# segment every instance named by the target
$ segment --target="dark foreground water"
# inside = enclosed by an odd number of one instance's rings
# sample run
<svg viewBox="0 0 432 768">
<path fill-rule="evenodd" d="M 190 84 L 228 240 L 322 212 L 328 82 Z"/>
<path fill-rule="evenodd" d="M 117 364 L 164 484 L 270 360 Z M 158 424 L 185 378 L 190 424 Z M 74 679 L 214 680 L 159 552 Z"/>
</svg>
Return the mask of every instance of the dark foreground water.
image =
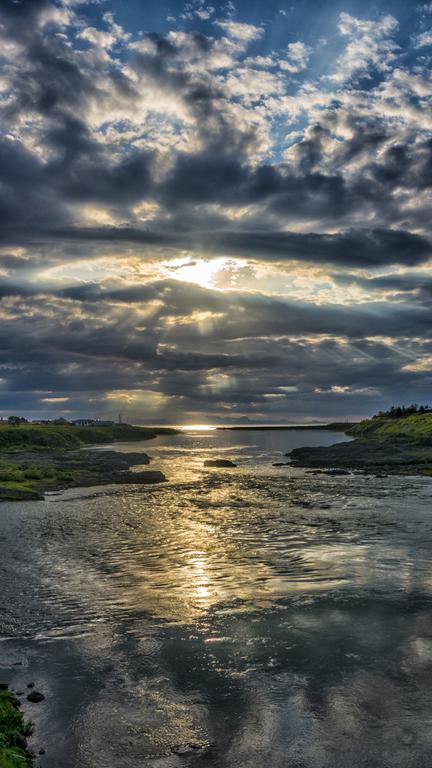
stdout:
<svg viewBox="0 0 432 768">
<path fill-rule="evenodd" d="M 432 759 L 432 481 L 425 478 L 330 477 L 270 464 L 295 445 L 330 443 L 343 437 L 322 432 L 212 432 L 168 437 L 140 446 L 156 457 L 152 466 L 164 470 L 172 482 L 164 486 L 75 490 L 42 502 L 0 505 L 1 588 L 0 605 L 0 678 L 22 691 L 30 681 L 47 696 L 43 704 L 26 704 L 26 713 L 37 723 L 33 746 L 47 750 L 35 763 L 46 768 L 173 768 L 192 765 L 219 768 L 387 768 L 431 768 Z M 238 469 L 203 471 L 202 462 L 211 455 L 239 460 Z M 136 443 L 121 449 L 137 451 Z"/>
</svg>

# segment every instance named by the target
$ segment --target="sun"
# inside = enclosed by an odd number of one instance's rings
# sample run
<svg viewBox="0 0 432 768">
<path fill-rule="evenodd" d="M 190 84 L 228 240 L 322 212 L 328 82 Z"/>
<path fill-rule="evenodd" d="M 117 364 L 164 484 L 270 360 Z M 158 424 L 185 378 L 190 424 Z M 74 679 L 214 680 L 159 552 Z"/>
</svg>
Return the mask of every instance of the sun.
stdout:
<svg viewBox="0 0 432 768">
<path fill-rule="evenodd" d="M 179 280 L 196 284 L 206 288 L 214 287 L 216 276 L 231 263 L 231 260 L 223 257 L 219 257 L 207 260 L 199 258 L 187 258 L 179 258 L 165 262 L 162 265 L 167 276 Z"/>
</svg>

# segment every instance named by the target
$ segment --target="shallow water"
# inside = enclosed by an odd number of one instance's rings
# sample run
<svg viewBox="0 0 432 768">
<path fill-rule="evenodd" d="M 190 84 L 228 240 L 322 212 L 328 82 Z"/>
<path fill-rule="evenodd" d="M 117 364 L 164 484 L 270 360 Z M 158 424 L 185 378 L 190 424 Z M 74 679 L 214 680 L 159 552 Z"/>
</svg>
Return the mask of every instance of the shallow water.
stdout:
<svg viewBox="0 0 432 768">
<path fill-rule="evenodd" d="M 47 750 L 35 763 L 46 768 L 121 768 L 212 764 L 217 768 L 271 765 L 278 768 L 407 767 L 430 766 L 432 749 L 432 618 L 432 480 L 423 478 L 314 475 L 291 467 L 272 468 L 292 446 L 331 443 L 344 438 L 341 434 L 267 431 L 194 433 L 120 446 L 122 450 L 147 450 L 154 458 L 151 468 L 162 469 L 171 480 L 167 485 L 76 490 L 38 502 L 0 505 L 1 582 L 0 611 L 0 676 L 20 691 L 31 681 L 47 696 L 41 705 L 26 704 L 26 713 L 37 723 L 33 746 Z M 239 462 L 235 470 L 203 470 L 204 458 L 223 457 Z M 198 747 L 182 758 L 174 750 L 190 743 Z"/>
</svg>

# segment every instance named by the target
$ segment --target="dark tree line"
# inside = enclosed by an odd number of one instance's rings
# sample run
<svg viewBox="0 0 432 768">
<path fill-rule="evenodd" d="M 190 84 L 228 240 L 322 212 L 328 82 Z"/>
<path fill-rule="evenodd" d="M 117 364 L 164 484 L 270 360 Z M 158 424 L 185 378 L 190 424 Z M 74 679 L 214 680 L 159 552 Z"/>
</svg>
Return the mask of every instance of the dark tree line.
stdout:
<svg viewBox="0 0 432 768">
<path fill-rule="evenodd" d="M 19 424 L 28 423 L 28 421 L 25 417 L 17 416 L 13 415 L 8 417 L 7 422 L 10 424 Z"/>
<path fill-rule="evenodd" d="M 374 418 L 382 417 L 393 418 L 400 418 L 406 416 L 418 414 L 417 415 L 428 413 L 432 413 L 432 411 L 429 405 L 423 405 L 413 404 L 408 406 L 392 406 L 389 410 L 385 411 L 380 411 Z"/>
</svg>

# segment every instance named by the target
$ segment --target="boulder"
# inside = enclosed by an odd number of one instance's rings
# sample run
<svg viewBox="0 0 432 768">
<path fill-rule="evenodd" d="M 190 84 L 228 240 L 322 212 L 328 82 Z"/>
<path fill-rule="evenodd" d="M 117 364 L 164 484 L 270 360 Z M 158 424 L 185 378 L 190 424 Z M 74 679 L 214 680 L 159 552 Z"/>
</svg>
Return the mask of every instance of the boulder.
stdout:
<svg viewBox="0 0 432 768">
<path fill-rule="evenodd" d="M 120 482 L 143 484 L 151 484 L 164 482 L 168 481 L 166 477 L 161 471 L 154 470 L 132 472 L 130 471 L 126 472 L 119 477 Z"/>
<path fill-rule="evenodd" d="M 32 690 L 26 697 L 29 702 L 34 703 L 38 703 L 42 702 L 45 698 L 43 694 L 38 691 L 34 690 Z"/>
<path fill-rule="evenodd" d="M 233 462 L 229 460 L 225 459 L 209 459 L 204 461 L 204 467 L 209 467 L 230 468 L 238 466 Z"/>
</svg>

